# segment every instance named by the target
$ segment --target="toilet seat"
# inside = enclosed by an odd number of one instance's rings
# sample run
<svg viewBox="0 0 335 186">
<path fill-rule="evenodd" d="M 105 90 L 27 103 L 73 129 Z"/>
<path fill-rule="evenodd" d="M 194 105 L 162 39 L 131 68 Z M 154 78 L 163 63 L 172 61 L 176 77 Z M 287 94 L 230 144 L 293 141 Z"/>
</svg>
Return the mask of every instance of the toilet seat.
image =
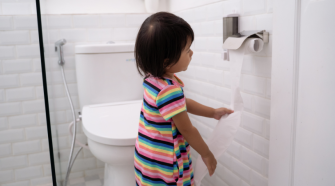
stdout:
<svg viewBox="0 0 335 186">
<path fill-rule="evenodd" d="M 108 145 L 121 146 L 131 146 L 135 145 L 135 141 L 138 134 L 138 128 L 139 124 L 140 112 L 142 104 L 142 100 L 135 100 L 137 101 L 116 102 L 104 104 L 88 105 L 83 107 L 82 114 L 82 120 L 83 130 L 86 136 L 92 140 L 100 143 Z"/>
</svg>

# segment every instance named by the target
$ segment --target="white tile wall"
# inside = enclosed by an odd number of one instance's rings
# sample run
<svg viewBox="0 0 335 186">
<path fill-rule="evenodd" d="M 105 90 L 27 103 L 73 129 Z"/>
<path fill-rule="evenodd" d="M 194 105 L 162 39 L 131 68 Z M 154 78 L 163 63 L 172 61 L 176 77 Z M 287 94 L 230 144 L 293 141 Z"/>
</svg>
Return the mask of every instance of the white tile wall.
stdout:
<svg viewBox="0 0 335 186">
<path fill-rule="evenodd" d="M 221 17 L 234 11 L 241 13 L 239 26 L 240 30 L 253 29 L 265 29 L 270 31 L 270 43 L 264 45 L 264 50 L 256 55 L 247 56 L 243 68 L 241 84 L 245 110 L 243 115 L 241 127 L 234 141 L 227 152 L 219 159 L 219 163 L 215 176 L 205 178 L 203 185 L 208 186 L 220 185 L 263 186 L 267 185 L 267 174 L 270 120 L 269 116 L 270 106 L 272 25 L 272 0 L 227 0 L 193 1 L 187 0 L 182 2 L 171 0 L 171 11 L 188 21 L 194 30 L 196 38 L 191 48 L 195 51 L 189 70 L 179 75 L 185 83 L 185 92 L 187 96 L 199 102 L 213 107 L 228 106 L 230 102 L 229 73 L 229 62 L 221 60 L 220 56 L 222 37 Z M 0 91 L 0 133 L 0 183 L 4 186 L 35 185 L 47 183 L 51 179 L 45 121 L 42 84 L 41 78 L 36 19 L 34 15 L 34 7 L 30 1 L 14 2 L 0 1 Z M 68 136 L 67 127 L 71 117 L 62 82 L 53 44 L 58 39 L 65 38 L 68 42 L 64 47 L 66 75 L 71 93 L 78 110 L 78 98 L 74 60 L 74 48 L 75 44 L 92 43 L 104 43 L 109 40 L 120 42 L 134 42 L 139 26 L 149 14 L 111 14 L 69 15 L 47 15 L 43 17 L 45 45 L 49 87 L 48 88 L 54 128 L 58 130 L 59 138 L 54 140 L 54 146 L 58 146 L 63 155 L 61 165 L 64 172 L 66 165 L 66 153 L 69 149 L 71 140 Z M 70 176 L 79 178 L 103 172 L 102 164 L 95 159 L 89 151 L 85 151 L 80 154 Z M 216 121 L 212 119 L 190 116 L 194 125 L 202 129 L 201 133 L 206 139 L 215 125 Z M 79 129 L 79 139 L 85 141 L 85 137 Z M 198 156 L 193 149 L 193 158 Z M 28 144 L 29 148 L 23 148 L 24 144 Z M 5 174 L 6 182 L 1 179 Z"/>
<path fill-rule="evenodd" d="M 42 82 L 41 65 L 39 49 L 36 14 L 32 16 L 34 9 L 31 5 L 35 5 L 33 0 L 23 0 L 14 3 L 8 0 L 0 0 L 0 186 L 31 186 L 45 184 L 51 182 L 50 160 L 44 109 L 44 96 Z M 68 101 L 66 97 L 56 53 L 54 51 L 54 42 L 62 38 L 66 39 L 67 43 L 64 47 L 65 63 L 65 72 L 70 92 L 77 111 L 79 107 L 75 64 L 74 55 L 74 48 L 76 44 L 99 43 L 104 43 L 108 41 L 127 42 L 134 42 L 140 25 L 149 14 L 128 14 L 63 15 L 46 15 L 42 17 L 44 44 L 47 68 L 48 89 L 51 113 L 50 113 L 53 131 L 53 148 L 58 148 L 61 155 L 60 161 L 63 178 L 65 174 L 72 137 L 70 138 L 68 132 L 68 124 L 72 121 L 72 117 Z M 79 154 L 71 173 L 71 178 L 75 177 L 79 178 L 99 174 L 103 175 L 104 164 L 96 159 L 87 149 Z M 86 139 L 79 124 L 77 139 L 85 143 Z M 16 12 L 20 9 L 20 13 Z"/>
<path fill-rule="evenodd" d="M 222 33 L 221 18 L 228 13 L 233 13 L 234 10 L 241 14 L 239 21 L 239 31 L 246 30 L 264 29 L 270 32 L 270 43 L 264 45 L 264 50 L 257 54 L 246 56 L 242 70 L 241 82 L 240 83 L 245 109 L 243 113 L 241 125 L 232 144 L 224 155 L 218 159 L 219 163 L 214 178 L 207 175 L 201 185 L 208 186 L 225 185 L 234 186 L 266 186 L 268 177 L 269 135 L 270 103 L 271 70 L 272 20 L 272 0 L 232 0 L 213 2 L 207 2 L 203 1 L 195 2 L 188 0 L 182 3 L 179 8 L 180 1 L 175 0 L 171 0 L 171 4 L 172 12 L 184 18 L 191 26 L 195 33 L 195 39 L 191 47 L 194 51 L 194 55 L 187 71 L 179 74 L 180 78 L 185 82 L 185 92 L 186 96 L 206 105 L 220 107 L 229 107 L 230 101 L 230 88 L 229 65 L 229 61 L 223 61 L 220 56 L 222 41 Z M 217 122 L 192 115 L 190 115 L 192 123 L 198 128 L 202 136 L 206 139 L 209 135 L 208 131 L 212 130 Z M 192 151 L 194 157 L 198 156 L 196 152 Z M 197 2 L 201 5 L 196 6 Z"/>
</svg>

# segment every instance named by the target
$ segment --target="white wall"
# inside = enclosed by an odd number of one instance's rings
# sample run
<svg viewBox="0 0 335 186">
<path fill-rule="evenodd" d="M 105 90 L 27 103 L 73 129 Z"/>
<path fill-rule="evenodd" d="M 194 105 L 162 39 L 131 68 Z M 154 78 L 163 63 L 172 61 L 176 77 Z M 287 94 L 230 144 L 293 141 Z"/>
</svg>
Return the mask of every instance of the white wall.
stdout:
<svg viewBox="0 0 335 186">
<path fill-rule="evenodd" d="M 0 134 L 0 186 L 20 186 L 39 185 L 51 182 L 51 173 L 45 116 L 41 69 L 35 5 L 34 0 L 14 1 L 0 0 Z M 63 37 L 68 41 L 64 48 L 65 60 L 65 71 L 68 84 L 77 112 L 79 107 L 76 80 L 74 57 L 74 45 L 81 43 L 104 43 L 111 40 L 118 42 L 134 42 L 139 26 L 149 14 L 128 13 L 116 13 L 102 14 L 98 12 L 89 14 L 43 15 L 42 19 L 44 28 L 43 32 L 46 57 L 48 86 L 51 112 L 52 129 L 54 138 L 53 142 L 54 147 L 60 149 L 60 164 L 56 163 L 57 168 L 61 167 L 61 172 L 63 179 L 65 174 L 71 141 L 68 132 L 68 124 L 72 121 L 70 109 L 62 82 L 60 70 L 54 50 L 54 42 Z M 85 150 L 79 154 L 71 173 L 71 179 L 77 179 L 70 183 L 83 181 L 84 177 L 95 175 L 102 177 L 104 164 L 96 159 L 89 151 Z M 78 140 L 86 141 L 79 124 Z"/>
<path fill-rule="evenodd" d="M 246 30 L 260 30 L 264 29 L 270 32 L 270 40 L 269 44 L 265 44 L 262 52 L 257 54 L 246 56 L 243 66 L 240 86 L 242 90 L 242 95 L 245 106 L 245 111 L 242 118 L 242 125 L 239 129 L 234 141 L 228 150 L 218 161 L 218 166 L 215 175 L 211 177 L 207 175 L 202 182 L 204 186 L 264 186 L 268 185 L 268 174 L 270 114 L 270 106 L 271 102 L 270 91 L 271 82 L 272 40 L 272 2 L 263 0 L 239 0 L 217 1 L 183 1 L 171 0 L 170 5 L 171 11 L 185 19 L 195 31 L 195 41 L 191 47 L 194 51 L 193 58 L 187 71 L 179 74 L 185 85 L 185 95 L 203 104 L 215 107 L 219 107 L 223 106 L 228 107 L 230 103 L 229 70 L 228 62 L 221 59 L 220 56 L 222 42 L 222 17 L 227 14 L 236 11 L 241 14 L 239 21 L 239 31 Z M 216 120 L 191 115 L 192 124 L 198 128 L 202 136 L 206 139 L 216 124 Z M 194 157 L 198 156 L 196 152 L 192 151 Z"/>
<path fill-rule="evenodd" d="M 51 180 L 42 88 L 36 18 L 35 13 L 35 5 L 33 0 L 19 0 L 14 3 L 7 0 L 0 0 L 0 103 L 0 182 L 3 186 L 30 185 L 38 185 L 52 181 Z M 194 56 L 188 71 L 179 75 L 185 83 L 186 95 L 202 103 L 215 107 L 228 106 L 230 98 L 228 81 L 229 75 L 227 63 L 220 59 L 220 55 L 222 40 L 222 27 L 221 20 L 222 16 L 235 10 L 243 14 L 240 20 L 240 29 L 267 29 L 272 34 L 272 1 L 261 0 L 193 1 L 182 1 L 170 0 L 170 10 L 190 23 L 196 34 L 196 38 L 193 44 Z M 107 12 L 77 12 L 77 2 L 70 7 L 74 8 L 64 15 L 59 6 L 48 10 L 54 12 L 51 16 L 47 11 L 43 17 L 45 44 L 45 48 L 47 55 L 49 91 L 52 105 L 52 120 L 59 139 L 54 145 L 58 145 L 61 150 L 62 173 L 65 173 L 67 158 L 69 153 L 70 141 L 67 131 L 68 124 L 71 120 L 71 116 L 61 79 L 60 70 L 56 62 L 53 43 L 60 38 L 64 38 L 69 42 L 65 45 L 66 75 L 77 110 L 78 105 L 74 58 L 74 45 L 85 43 L 104 43 L 109 40 L 124 42 L 134 42 L 139 26 L 149 14 L 135 14 Z M 219 164 L 216 174 L 213 178 L 207 177 L 203 182 L 205 186 L 224 185 L 236 186 L 241 185 L 253 185 L 262 186 L 267 184 L 268 145 L 269 141 L 271 56 L 272 35 L 270 35 L 270 43 L 265 45 L 264 51 L 256 55 L 247 57 L 243 67 L 243 73 L 241 83 L 246 110 L 243 117 L 243 123 L 228 153 L 219 159 Z M 78 158 L 71 174 L 72 178 L 80 179 L 95 174 L 103 174 L 103 164 L 95 159 L 90 152 L 85 150 Z M 215 124 L 215 120 L 191 116 L 193 124 L 199 128 L 202 135 L 205 139 Z M 78 139 L 85 140 L 84 134 L 79 129 Z"/>
</svg>

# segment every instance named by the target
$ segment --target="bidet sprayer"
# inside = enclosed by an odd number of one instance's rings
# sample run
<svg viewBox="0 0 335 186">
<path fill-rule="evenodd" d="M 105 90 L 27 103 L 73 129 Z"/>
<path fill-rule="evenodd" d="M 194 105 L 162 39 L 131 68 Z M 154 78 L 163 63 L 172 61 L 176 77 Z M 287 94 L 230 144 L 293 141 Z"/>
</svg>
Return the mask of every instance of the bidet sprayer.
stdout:
<svg viewBox="0 0 335 186">
<path fill-rule="evenodd" d="M 59 41 L 55 42 L 55 52 L 57 52 L 58 56 L 59 61 L 58 59 L 59 66 L 60 65 L 64 65 L 65 61 L 64 62 L 63 51 L 63 45 L 67 44 L 66 43 L 66 40 L 64 39 L 60 39 L 62 40 L 57 40 Z"/>
</svg>

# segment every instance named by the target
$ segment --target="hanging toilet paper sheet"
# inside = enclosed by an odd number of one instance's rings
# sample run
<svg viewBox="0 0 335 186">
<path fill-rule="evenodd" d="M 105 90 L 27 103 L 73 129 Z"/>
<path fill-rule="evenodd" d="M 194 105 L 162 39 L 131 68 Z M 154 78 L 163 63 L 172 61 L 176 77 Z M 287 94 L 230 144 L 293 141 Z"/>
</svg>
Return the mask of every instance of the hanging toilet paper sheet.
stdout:
<svg viewBox="0 0 335 186">
<path fill-rule="evenodd" d="M 209 137 L 207 141 L 208 146 L 211 151 L 217 160 L 224 152 L 225 152 L 233 140 L 234 136 L 240 125 L 241 121 L 241 116 L 244 108 L 243 104 L 243 100 L 239 88 L 241 72 L 244 56 L 250 54 L 261 51 L 263 47 L 263 43 L 262 39 L 256 38 L 231 38 L 230 43 L 242 43 L 238 49 L 229 51 L 230 67 L 231 91 L 231 100 L 230 109 L 234 110 L 234 113 L 227 115 L 221 117 L 212 133 Z M 198 156 L 195 167 L 194 173 L 195 185 L 200 186 L 201 185 L 201 181 L 206 175 L 208 170 L 201 157 L 202 156 Z M 229 45 L 226 45 L 226 49 L 231 49 Z M 232 42 L 233 39 L 237 42 Z"/>
</svg>

